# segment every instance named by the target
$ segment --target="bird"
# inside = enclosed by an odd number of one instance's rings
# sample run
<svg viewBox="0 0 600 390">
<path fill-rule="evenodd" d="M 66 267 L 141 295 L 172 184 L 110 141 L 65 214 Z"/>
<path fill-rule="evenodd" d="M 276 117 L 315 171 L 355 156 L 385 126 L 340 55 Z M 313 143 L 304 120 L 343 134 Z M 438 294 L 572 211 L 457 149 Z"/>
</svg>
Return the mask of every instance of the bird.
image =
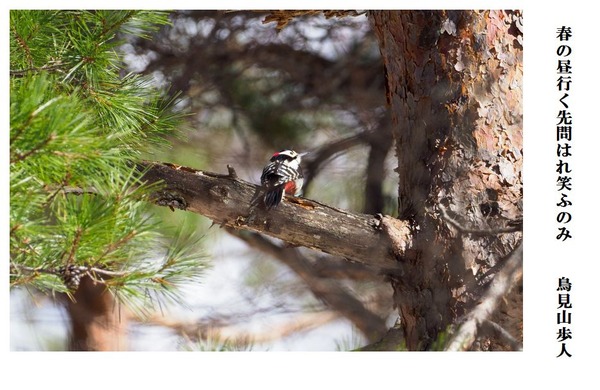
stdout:
<svg viewBox="0 0 600 390">
<path fill-rule="evenodd" d="M 303 175 L 301 165 L 302 156 L 308 153 L 299 153 L 290 149 L 285 149 L 274 153 L 267 164 L 262 171 L 261 180 L 261 184 L 264 190 L 263 202 L 267 210 L 277 207 L 283 199 L 284 194 L 295 196 L 300 196 L 302 192 L 303 181 Z"/>
</svg>

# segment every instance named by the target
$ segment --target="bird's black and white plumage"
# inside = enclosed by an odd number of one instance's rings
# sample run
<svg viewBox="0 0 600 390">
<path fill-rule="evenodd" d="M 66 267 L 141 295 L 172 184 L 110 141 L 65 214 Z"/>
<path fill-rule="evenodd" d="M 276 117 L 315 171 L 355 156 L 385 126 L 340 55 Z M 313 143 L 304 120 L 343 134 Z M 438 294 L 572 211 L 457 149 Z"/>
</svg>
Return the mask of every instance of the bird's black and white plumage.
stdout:
<svg viewBox="0 0 600 390">
<path fill-rule="evenodd" d="M 282 151 L 274 153 L 269 162 L 264 168 L 261 177 L 261 183 L 265 192 L 264 195 L 264 204 L 268 210 L 278 205 L 283 198 L 284 194 L 295 196 L 300 196 L 303 183 L 303 176 L 300 164 L 301 158 L 305 153 L 300 154 L 292 150 L 282 150 Z"/>
</svg>

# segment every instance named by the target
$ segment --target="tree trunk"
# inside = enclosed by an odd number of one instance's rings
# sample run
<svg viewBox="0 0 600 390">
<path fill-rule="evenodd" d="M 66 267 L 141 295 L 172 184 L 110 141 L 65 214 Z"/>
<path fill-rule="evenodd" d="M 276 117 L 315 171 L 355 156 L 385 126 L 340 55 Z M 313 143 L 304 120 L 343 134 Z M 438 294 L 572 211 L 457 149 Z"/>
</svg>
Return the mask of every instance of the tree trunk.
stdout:
<svg viewBox="0 0 600 390">
<path fill-rule="evenodd" d="M 78 287 L 73 294 L 73 299 L 66 298 L 66 306 L 71 325 L 68 349 L 72 351 L 114 351 L 127 349 L 127 339 L 125 333 L 127 321 L 127 316 L 121 312 L 117 302 L 104 285 L 96 283 L 87 276 L 82 278 Z"/>
<path fill-rule="evenodd" d="M 499 11 L 376 11 L 368 14 L 380 44 L 387 82 L 387 98 L 391 109 L 399 178 L 399 218 L 409 222 L 414 236 L 403 258 L 405 274 L 393 278 L 394 298 L 399 311 L 407 347 L 412 350 L 429 348 L 443 331 L 474 306 L 504 258 L 517 247 L 522 237 L 521 233 L 505 233 L 511 222 L 522 219 L 522 48 L 520 42 L 520 13 Z"/>
</svg>

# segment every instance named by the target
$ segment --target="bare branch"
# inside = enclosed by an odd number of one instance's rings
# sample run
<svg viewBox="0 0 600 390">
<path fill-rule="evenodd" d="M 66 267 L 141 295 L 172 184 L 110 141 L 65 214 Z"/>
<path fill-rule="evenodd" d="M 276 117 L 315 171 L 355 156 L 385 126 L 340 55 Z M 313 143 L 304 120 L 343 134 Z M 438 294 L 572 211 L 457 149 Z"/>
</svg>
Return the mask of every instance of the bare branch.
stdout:
<svg viewBox="0 0 600 390">
<path fill-rule="evenodd" d="M 513 350 L 522 351 L 522 344 L 517 340 L 506 330 L 502 327 L 496 323 L 490 320 L 486 320 L 479 324 L 481 332 L 490 334 L 495 336 L 511 347 Z"/>
<path fill-rule="evenodd" d="M 286 198 L 284 202 L 276 208 L 269 211 L 265 210 L 257 200 L 262 191 L 259 186 L 237 179 L 231 174 L 221 175 L 166 163 L 143 162 L 138 165 L 145 173 L 143 178 L 149 183 L 163 182 L 164 187 L 153 194 L 155 204 L 182 209 L 197 213 L 212 219 L 215 223 L 233 228 L 259 232 L 282 240 L 291 245 L 306 247 L 349 259 L 377 268 L 400 272 L 402 264 L 397 261 L 392 251 L 392 244 L 389 236 L 379 229 L 379 221 L 373 216 L 352 213 L 331 207 L 315 201 L 303 198 Z M 406 231 L 405 237 L 411 237 L 406 226 L 399 220 L 400 228 Z"/>
<path fill-rule="evenodd" d="M 347 318 L 371 341 L 379 339 L 387 330 L 384 320 L 364 307 L 362 303 L 335 281 L 316 277 L 308 260 L 295 248 L 280 247 L 257 233 L 239 232 L 230 228 L 230 232 L 246 242 L 250 246 L 269 254 L 282 262 L 292 269 L 307 285 L 316 297 Z"/>
<path fill-rule="evenodd" d="M 444 220 L 456 228 L 459 232 L 477 235 L 495 235 L 505 233 L 512 233 L 522 231 L 522 221 L 511 221 L 510 226 L 508 227 L 492 229 L 485 229 L 468 227 L 464 226 L 449 215 L 447 209 L 441 205 L 439 205 L 439 209 Z"/>
<path fill-rule="evenodd" d="M 363 14 L 367 11 L 341 10 L 303 10 L 297 11 L 293 10 L 277 11 L 269 11 L 269 14 L 263 19 L 263 24 L 267 24 L 273 22 L 277 22 L 276 29 L 280 31 L 293 19 L 297 17 L 310 16 L 314 16 L 322 14 L 327 18 L 338 17 L 349 17 L 347 16 L 355 17 Z"/>
<path fill-rule="evenodd" d="M 522 242 L 510 255 L 507 259 L 503 268 L 498 273 L 492 281 L 488 290 L 476 307 L 468 314 L 448 344 L 445 350 L 452 351 L 467 350 L 475 340 L 478 328 L 482 324 L 487 321 L 495 310 L 500 299 L 507 294 L 510 290 L 522 276 L 522 263 L 523 257 Z"/>
<path fill-rule="evenodd" d="M 366 143 L 367 134 L 364 132 L 347 137 L 325 145 L 313 152 L 303 160 L 305 181 L 304 182 L 304 190 L 307 191 L 312 181 L 322 166 L 337 154 L 359 145 Z"/>
<path fill-rule="evenodd" d="M 155 316 L 149 319 L 144 320 L 144 323 L 150 323 L 172 329 L 179 334 L 192 340 L 215 340 L 234 344 L 265 343 L 275 341 L 300 332 L 311 330 L 335 320 L 339 318 L 339 314 L 333 311 L 324 311 L 326 312 L 308 313 L 303 313 L 298 315 L 288 322 L 275 326 L 270 326 L 266 332 L 260 332 L 250 333 L 239 327 L 234 324 L 228 324 L 210 320 L 206 321 L 200 320 L 192 322 L 177 321 L 167 317 L 161 316 Z"/>
<path fill-rule="evenodd" d="M 360 281 L 382 281 L 382 274 L 375 269 L 363 264 L 348 262 L 343 259 L 337 258 L 327 255 L 323 255 L 313 261 L 311 266 L 314 273 L 317 277 L 323 278 L 344 279 L 348 279 Z"/>
</svg>

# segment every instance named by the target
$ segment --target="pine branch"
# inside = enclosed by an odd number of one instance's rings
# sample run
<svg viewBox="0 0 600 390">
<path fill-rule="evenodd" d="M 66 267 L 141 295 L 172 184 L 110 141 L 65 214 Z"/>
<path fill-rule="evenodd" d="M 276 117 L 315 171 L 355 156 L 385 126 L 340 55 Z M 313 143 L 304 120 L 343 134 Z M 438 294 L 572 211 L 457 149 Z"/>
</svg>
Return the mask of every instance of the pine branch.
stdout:
<svg viewBox="0 0 600 390">
<path fill-rule="evenodd" d="M 55 139 L 55 135 L 51 133 L 51 135 L 27 152 L 22 154 L 18 154 L 13 158 L 10 161 L 11 164 L 21 161 L 25 159 L 35 153 L 41 150 L 50 142 Z"/>
<path fill-rule="evenodd" d="M 137 11 L 128 10 L 124 16 L 115 22 L 111 25 L 105 25 L 106 20 L 102 20 L 103 24 L 103 27 L 101 32 L 100 37 L 106 39 L 110 39 L 115 32 L 125 23 L 129 21 L 130 19 L 136 15 Z"/>
<path fill-rule="evenodd" d="M 47 65 L 40 67 L 32 67 L 25 69 L 13 70 L 11 69 L 9 73 L 11 77 L 24 77 L 32 73 L 38 73 L 46 71 L 49 72 L 59 71 L 67 66 L 61 62 L 57 64 Z"/>
<path fill-rule="evenodd" d="M 31 53 L 31 50 L 27 44 L 27 43 L 24 38 L 20 35 L 14 27 L 11 27 L 12 32 L 16 42 L 21 48 L 25 54 L 27 61 L 31 66 L 33 69 L 33 61 Z"/>
<path fill-rule="evenodd" d="M 30 267 L 11 262 L 11 272 L 16 272 L 33 275 L 40 274 L 48 274 L 63 277 L 67 274 L 76 274 L 89 276 L 96 282 L 105 283 L 94 277 L 96 274 L 111 278 L 116 277 L 124 277 L 130 274 L 127 272 L 112 271 L 91 266 L 80 266 L 70 265 L 66 267 L 49 268 L 41 267 Z"/>
<path fill-rule="evenodd" d="M 76 230 L 75 234 L 69 255 L 66 262 L 67 266 L 69 266 L 73 263 L 75 258 L 75 254 L 78 248 L 81 237 L 83 230 L 80 226 Z"/>
<path fill-rule="evenodd" d="M 101 261 L 103 259 L 111 253 L 117 250 L 122 247 L 130 241 L 136 236 L 137 232 L 133 230 L 117 241 L 113 242 L 108 245 L 103 253 L 96 259 L 95 258 L 94 264 L 99 264 Z"/>
</svg>

